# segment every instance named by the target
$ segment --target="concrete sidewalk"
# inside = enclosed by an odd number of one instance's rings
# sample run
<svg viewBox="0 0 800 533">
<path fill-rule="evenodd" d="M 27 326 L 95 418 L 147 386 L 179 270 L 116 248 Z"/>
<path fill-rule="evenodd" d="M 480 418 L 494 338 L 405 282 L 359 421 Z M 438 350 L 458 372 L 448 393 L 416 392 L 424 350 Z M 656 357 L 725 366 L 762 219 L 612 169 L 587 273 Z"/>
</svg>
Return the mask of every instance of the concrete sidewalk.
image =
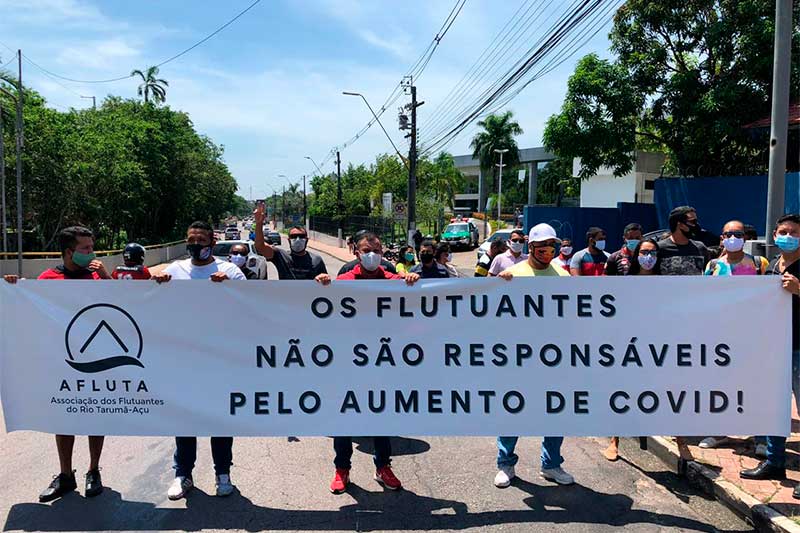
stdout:
<svg viewBox="0 0 800 533">
<path fill-rule="evenodd" d="M 787 442 L 787 479 L 783 481 L 759 480 L 747 480 L 739 477 L 740 470 L 754 467 L 764 458 L 756 457 L 754 439 L 746 437 L 730 437 L 728 441 L 713 449 L 702 449 L 698 445 L 702 438 L 685 438 L 679 447 L 675 437 L 648 437 L 648 449 L 678 473 L 687 477 L 690 482 L 721 501 L 741 515 L 751 520 L 754 525 L 763 530 L 800 533 L 800 501 L 792 497 L 793 488 L 800 482 L 800 418 L 793 404 L 792 409 L 792 434 Z"/>
<path fill-rule="evenodd" d="M 312 231 L 309 235 L 308 248 L 328 254 L 342 261 L 347 262 L 354 260 L 355 256 L 349 252 L 345 243 L 344 247 L 338 247 L 338 238 L 317 232 Z M 343 238 L 343 243 L 347 242 Z"/>
</svg>

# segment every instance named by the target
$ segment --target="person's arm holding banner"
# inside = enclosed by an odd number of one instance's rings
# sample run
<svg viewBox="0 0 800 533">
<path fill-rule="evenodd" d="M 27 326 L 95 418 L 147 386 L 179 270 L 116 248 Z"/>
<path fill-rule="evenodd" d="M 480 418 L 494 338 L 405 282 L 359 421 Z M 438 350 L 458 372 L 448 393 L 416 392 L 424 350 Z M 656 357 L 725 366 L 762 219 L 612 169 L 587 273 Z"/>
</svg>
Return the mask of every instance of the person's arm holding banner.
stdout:
<svg viewBox="0 0 800 533">
<path fill-rule="evenodd" d="M 256 208 L 253 213 L 254 217 L 255 231 L 255 236 L 254 245 L 258 253 L 270 262 L 274 258 L 275 252 L 272 246 L 266 243 L 264 235 L 263 226 L 265 219 L 265 206 L 263 202 L 258 202 Z"/>
<path fill-rule="evenodd" d="M 18 280 L 23 279 L 16 275 L 4 275 L 3 277 L 6 282 L 10 284 L 16 284 Z"/>
</svg>

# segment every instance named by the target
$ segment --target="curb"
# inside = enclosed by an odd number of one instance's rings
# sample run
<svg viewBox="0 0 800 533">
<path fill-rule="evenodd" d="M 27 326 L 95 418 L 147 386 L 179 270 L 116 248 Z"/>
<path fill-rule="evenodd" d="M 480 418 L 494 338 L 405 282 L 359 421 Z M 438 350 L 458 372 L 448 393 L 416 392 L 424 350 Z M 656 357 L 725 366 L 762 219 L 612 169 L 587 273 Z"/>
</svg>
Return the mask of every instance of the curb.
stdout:
<svg viewBox="0 0 800 533">
<path fill-rule="evenodd" d="M 783 533 L 800 533 L 800 526 L 789 518 L 744 491 L 726 479 L 721 478 L 718 474 L 697 461 L 688 461 L 681 459 L 678 447 L 673 443 L 661 437 L 647 437 L 648 450 L 661 460 L 673 473 L 686 478 L 694 486 L 713 496 L 719 501 L 738 514 L 749 520 L 758 531 L 769 531 Z"/>
<path fill-rule="evenodd" d="M 331 255 L 346 263 L 355 258 L 345 249 L 333 247 L 329 245 L 320 244 L 318 245 L 313 239 L 309 239 L 307 246 L 312 249 Z"/>
</svg>

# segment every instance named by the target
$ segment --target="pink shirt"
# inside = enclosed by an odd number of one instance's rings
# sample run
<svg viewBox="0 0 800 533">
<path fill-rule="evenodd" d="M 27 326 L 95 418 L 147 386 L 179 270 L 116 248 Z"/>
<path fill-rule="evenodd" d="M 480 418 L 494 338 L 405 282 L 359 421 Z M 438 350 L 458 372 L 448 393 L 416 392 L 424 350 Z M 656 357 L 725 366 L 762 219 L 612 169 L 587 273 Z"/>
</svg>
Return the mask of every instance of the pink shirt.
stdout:
<svg viewBox="0 0 800 533">
<path fill-rule="evenodd" d="M 528 255 L 521 253 L 519 256 L 515 257 L 510 250 L 508 250 L 494 259 L 489 270 L 489 274 L 495 276 L 507 269 L 523 261 L 527 261 Z"/>
</svg>

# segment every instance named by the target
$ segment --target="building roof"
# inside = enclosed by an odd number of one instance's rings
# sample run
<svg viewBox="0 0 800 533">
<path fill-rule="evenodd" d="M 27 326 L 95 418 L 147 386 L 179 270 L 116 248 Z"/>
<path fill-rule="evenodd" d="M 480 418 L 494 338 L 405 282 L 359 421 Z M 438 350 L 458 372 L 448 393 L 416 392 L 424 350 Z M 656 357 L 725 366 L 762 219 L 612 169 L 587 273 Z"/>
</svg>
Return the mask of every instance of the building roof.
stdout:
<svg viewBox="0 0 800 533">
<path fill-rule="evenodd" d="M 790 103 L 788 113 L 788 123 L 789 127 L 800 127 L 800 102 L 793 102 L 795 103 Z M 744 129 L 750 129 L 771 128 L 771 115 L 743 126 Z"/>
<path fill-rule="evenodd" d="M 520 159 L 520 163 L 539 162 L 550 161 L 556 158 L 554 155 L 548 152 L 542 147 L 523 148 L 519 150 Z M 473 167 L 479 167 L 479 161 L 473 158 L 471 154 L 466 155 L 453 156 L 456 168 Z"/>
</svg>

